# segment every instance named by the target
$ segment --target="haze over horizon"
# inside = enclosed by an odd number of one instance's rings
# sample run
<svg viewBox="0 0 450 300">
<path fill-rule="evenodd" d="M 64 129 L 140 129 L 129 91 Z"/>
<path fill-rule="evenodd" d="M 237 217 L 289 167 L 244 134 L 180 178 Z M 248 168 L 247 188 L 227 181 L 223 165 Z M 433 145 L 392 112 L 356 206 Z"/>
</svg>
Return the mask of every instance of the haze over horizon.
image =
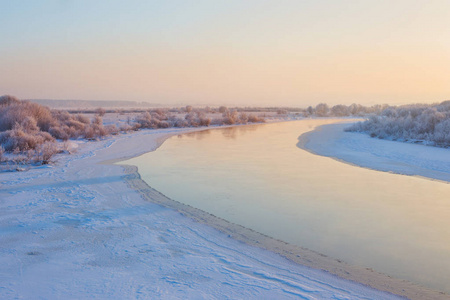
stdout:
<svg viewBox="0 0 450 300">
<path fill-rule="evenodd" d="M 4 13 L 0 21 L 0 37 L 3 42 L 0 48 L 0 94 L 11 94 L 23 99 L 63 99 L 143 101 L 170 105 L 187 104 L 273 106 L 306 106 L 324 102 L 331 105 L 358 103 L 366 105 L 379 104 L 433 103 L 450 99 L 450 30 L 450 1 L 386 1 L 140 1 L 56 1 L 1 1 L 0 8 Z"/>
</svg>

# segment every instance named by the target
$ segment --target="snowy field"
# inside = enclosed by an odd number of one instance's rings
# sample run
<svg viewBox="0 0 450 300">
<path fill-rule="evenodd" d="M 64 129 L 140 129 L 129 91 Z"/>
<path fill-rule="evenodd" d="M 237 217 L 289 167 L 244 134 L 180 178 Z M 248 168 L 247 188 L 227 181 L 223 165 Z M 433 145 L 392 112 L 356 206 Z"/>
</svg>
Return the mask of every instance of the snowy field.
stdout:
<svg viewBox="0 0 450 300">
<path fill-rule="evenodd" d="M 127 183 L 124 166 L 107 164 L 103 162 L 132 157 L 157 148 L 168 136 L 182 132 L 181 130 L 146 130 L 127 135 L 121 135 L 98 142 L 80 142 L 74 154 L 59 156 L 56 164 L 33 169 L 26 172 L 0 173 L 0 299 L 20 298 L 25 299 L 147 299 L 152 298 L 175 299 L 284 299 L 394 299 L 398 297 L 359 284 L 339 278 L 326 272 L 298 265 L 274 253 L 244 244 L 210 227 L 196 222 L 174 210 L 144 200 L 139 192 L 131 189 Z"/>
<path fill-rule="evenodd" d="M 348 127 L 349 123 L 335 124 L 321 126 L 314 130 L 302 135 L 299 139 L 298 146 L 315 154 L 331 157 L 339 160 L 359 166 L 376 170 L 395 173 L 420 176 L 443 181 L 450 182 L 450 149 L 434 147 L 430 146 L 371 138 L 367 134 L 351 132 L 344 132 L 344 128 Z"/>
</svg>

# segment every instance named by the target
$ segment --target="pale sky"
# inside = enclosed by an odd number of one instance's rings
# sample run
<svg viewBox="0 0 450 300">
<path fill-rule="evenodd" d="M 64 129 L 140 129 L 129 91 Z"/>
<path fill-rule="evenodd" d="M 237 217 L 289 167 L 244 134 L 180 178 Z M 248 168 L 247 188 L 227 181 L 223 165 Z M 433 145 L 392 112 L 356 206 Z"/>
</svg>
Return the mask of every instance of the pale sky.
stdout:
<svg viewBox="0 0 450 300">
<path fill-rule="evenodd" d="M 422 1 L 409 0 L 287 1 L 281 0 L 267 1 L 233 0 L 215 1 L 148 1 L 92 1 L 70 0 L 50 1 L 0 0 L 0 94 L 11 94 L 23 99 L 131 100 L 167 104 L 251 105 L 266 106 L 270 105 L 303 107 L 321 102 L 349 104 L 354 102 L 369 105 L 379 103 L 399 104 L 423 102 L 428 103 L 450 99 L 450 0 Z"/>
</svg>

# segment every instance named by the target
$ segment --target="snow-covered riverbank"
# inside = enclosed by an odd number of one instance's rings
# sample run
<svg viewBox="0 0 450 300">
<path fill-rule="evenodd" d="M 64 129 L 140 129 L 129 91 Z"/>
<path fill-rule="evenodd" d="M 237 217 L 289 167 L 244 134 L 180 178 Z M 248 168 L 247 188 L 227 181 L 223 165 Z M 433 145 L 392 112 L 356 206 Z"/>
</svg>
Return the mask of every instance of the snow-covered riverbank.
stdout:
<svg viewBox="0 0 450 300">
<path fill-rule="evenodd" d="M 344 162 L 371 169 L 408 175 L 415 175 L 443 181 L 450 182 L 450 149 L 400 142 L 384 140 L 372 138 L 365 134 L 350 132 L 344 132 L 344 128 L 349 126 L 349 122 L 342 124 L 333 124 L 321 126 L 312 131 L 302 135 L 299 139 L 298 147 L 319 155 L 331 157 L 340 160 Z"/>
<path fill-rule="evenodd" d="M 136 173 L 128 168 L 108 163 L 139 155 L 155 149 L 168 137 L 188 130 L 151 130 L 118 136 L 98 142 L 81 143 L 76 154 L 60 156 L 56 165 L 32 169 L 28 172 L 0 173 L 0 274 L 0 299 L 15 298 L 73 299 L 96 298 L 110 299 L 157 298 L 183 299 L 190 298 L 255 298 L 392 299 L 397 297 L 348 280 L 344 280 L 326 272 L 299 265 L 267 250 L 250 246 L 212 228 L 184 216 L 177 211 L 148 201 L 136 188 Z M 439 295 L 425 291 L 423 295 L 431 295 L 437 299 Z"/>
</svg>

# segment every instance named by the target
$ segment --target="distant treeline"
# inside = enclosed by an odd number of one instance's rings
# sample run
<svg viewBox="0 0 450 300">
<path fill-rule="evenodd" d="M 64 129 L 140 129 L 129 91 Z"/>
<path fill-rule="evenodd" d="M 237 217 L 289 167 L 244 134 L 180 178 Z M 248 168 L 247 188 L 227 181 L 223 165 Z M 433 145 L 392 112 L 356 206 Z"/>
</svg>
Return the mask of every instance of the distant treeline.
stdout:
<svg viewBox="0 0 450 300">
<path fill-rule="evenodd" d="M 303 111 L 305 117 L 311 116 L 324 117 L 337 117 L 354 116 L 356 117 L 365 116 L 369 114 L 378 114 L 389 106 L 386 104 L 382 105 L 364 106 L 359 104 L 343 105 L 328 106 L 326 103 L 320 103 L 314 107 L 310 106 Z"/>
<path fill-rule="evenodd" d="M 191 106 L 187 106 L 181 110 L 161 109 L 155 109 L 148 111 L 142 113 L 129 122 L 132 129 L 135 130 L 141 128 L 155 128 L 184 127 L 194 127 L 216 125 L 231 125 L 236 124 L 259 123 L 265 122 L 265 119 L 254 114 L 248 114 L 248 113 L 222 107 L 218 111 L 219 115 L 212 118 L 207 115 L 213 113 L 209 108 L 194 108 Z M 182 117 L 178 116 L 182 113 Z"/>
<path fill-rule="evenodd" d="M 167 109 L 149 109 L 133 118 L 129 118 L 128 123 L 118 126 L 114 124 L 104 126 L 102 116 L 106 115 L 106 110 L 99 108 L 95 110 L 95 116 L 91 118 L 81 114 L 76 114 L 61 110 L 52 110 L 45 106 L 27 101 L 22 101 L 12 96 L 6 95 L 0 97 L 0 163 L 4 162 L 10 158 L 19 163 L 33 163 L 44 164 L 48 163 L 53 155 L 62 150 L 58 148 L 57 140 L 66 141 L 70 139 L 98 139 L 108 135 L 148 128 L 193 127 L 215 125 L 247 124 L 253 122 L 265 122 L 264 118 L 255 115 L 228 109 L 224 107 L 220 109 L 221 115 L 213 119 L 207 116 L 208 110 L 195 109 L 191 106 L 183 107 L 184 116 L 181 117 L 172 113 Z"/>
<path fill-rule="evenodd" d="M 94 109 L 100 107 L 105 107 L 109 109 L 126 108 L 146 108 L 161 107 L 161 105 L 146 102 L 142 102 L 119 100 L 65 100 L 43 99 L 31 99 L 27 101 L 57 109 L 78 110 L 85 110 Z"/>
<path fill-rule="evenodd" d="M 148 128 L 192 127 L 216 125 L 226 125 L 265 122 L 265 118 L 276 113 L 275 118 L 294 119 L 308 117 L 368 117 L 367 121 L 358 123 L 346 130 L 367 133 L 374 137 L 397 140 L 412 141 L 424 141 L 434 145 L 446 147 L 450 146 L 450 101 L 434 105 L 411 105 L 396 107 L 385 105 L 363 106 L 358 104 L 329 106 L 323 103 L 305 108 L 281 108 L 277 107 L 263 108 L 228 108 L 224 106 L 196 108 L 190 105 L 176 108 L 107 109 L 101 108 L 73 111 L 57 110 L 29 101 L 22 101 L 12 96 L 6 95 L 0 97 L 0 163 L 12 159 L 27 163 L 48 163 L 53 155 L 63 150 L 57 140 L 64 141 L 71 139 L 98 139 L 105 136 Z M 132 112 L 126 121 L 105 125 L 102 118 L 108 112 L 123 114 Z"/>
<path fill-rule="evenodd" d="M 362 132 L 366 133 L 373 137 L 410 142 L 419 142 L 441 147 L 450 147 L 450 101 L 445 101 L 439 104 L 423 105 L 425 104 L 407 105 L 396 107 L 387 107 L 380 112 L 369 117 L 367 121 L 356 123 L 345 131 Z"/>
<path fill-rule="evenodd" d="M 253 113 L 259 112 L 263 113 L 276 112 L 279 114 L 297 114 L 304 117 L 315 116 L 321 117 L 336 116 L 363 116 L 373 113 L 379 113 L 389 105 L 383 105 L 365 106 L 358 104 L 329 106 L 325 103 L 321 103 L 315 106 L 310 106 L 306 108 L 294 107 L 224 107 L 226 106 L 212 107 L 208 106 L 202 107 L 194 107 L 189 105 L 180 107 L 164 108 L 157 104 L 152 104 L 145 102 L 121 101 L 101 101 L 79 100 L 30 100 L 30 102 L 36 103 L 53 108 L 64 109 L 73 114 L 78 114 L 97 113 L 97 109 L 101 107 L 105 113 L 140 113 L 148 111 L 152 109 L 161 109 L 166 112 L 171 113 L 185 113 L 190 110 L 202 111 L 206 113 L 223 113 L 225 109 L 229 111 L 233 111 Z"/>
</svg>

